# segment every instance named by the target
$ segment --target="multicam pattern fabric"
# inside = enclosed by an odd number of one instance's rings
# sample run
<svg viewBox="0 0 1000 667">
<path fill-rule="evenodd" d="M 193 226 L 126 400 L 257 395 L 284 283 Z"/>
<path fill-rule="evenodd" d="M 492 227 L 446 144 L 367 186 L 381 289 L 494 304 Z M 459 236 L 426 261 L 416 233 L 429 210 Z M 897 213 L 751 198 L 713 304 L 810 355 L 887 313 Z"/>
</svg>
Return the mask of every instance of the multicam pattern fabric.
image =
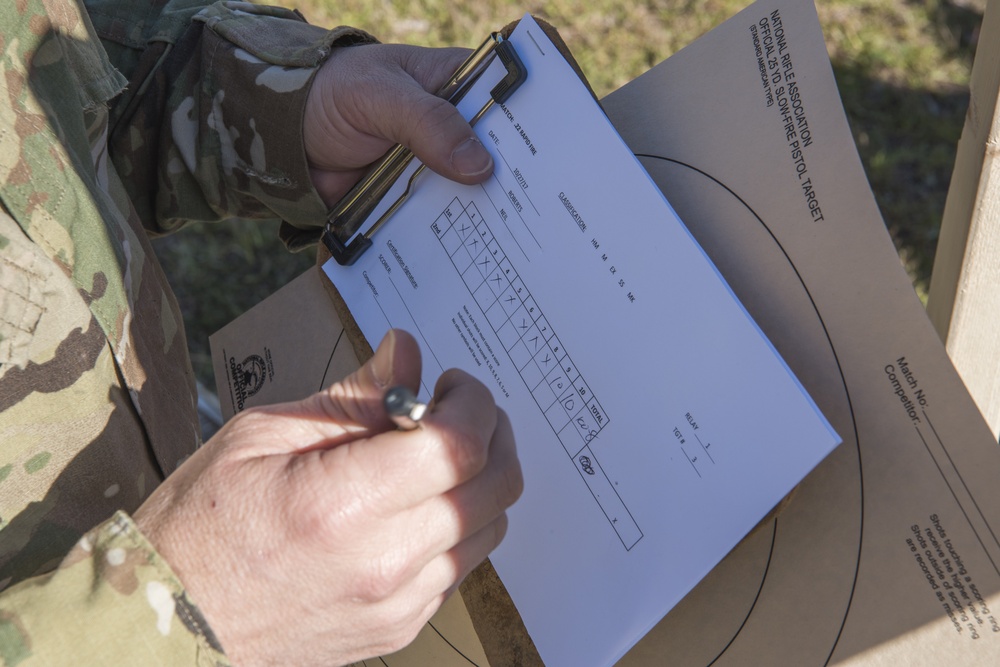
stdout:
<svg viewBox="0 0 1000 667">
<path fill-rule="evenodd" d="M 3 0 L 0 4 L 0 568 L 0 663 L 5 665 L 68 664 L 227 664 L 226 658 L 177 579 L 127 517 L 199 444 L 195 391 L 179 311 L 149 245 L 148 236 L 173 231 L 192 221 L 277 218 L 302 231 L 321 224 L 327 212 L 309 182 L 299 122 L 312 76 L 334 46 L 372 40 L 367 34 L 347 28 L 325 31 L 309 25 L 295 12 L 245 3 L 198 0 Z M 297 243 L 314 237 L 310 231 L 289 234 Z"/>
</svg>

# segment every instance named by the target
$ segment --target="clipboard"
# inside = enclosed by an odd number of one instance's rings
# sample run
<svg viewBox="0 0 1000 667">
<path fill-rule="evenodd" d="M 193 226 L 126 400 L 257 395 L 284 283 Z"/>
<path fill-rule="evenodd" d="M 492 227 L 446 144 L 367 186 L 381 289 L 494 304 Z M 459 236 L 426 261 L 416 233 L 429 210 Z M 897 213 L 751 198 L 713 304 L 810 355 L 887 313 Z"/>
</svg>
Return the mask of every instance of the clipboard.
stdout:
<svg viewBox="0 0 1000 667">
<path fill-rule="evenodd" d="M 318 245 L 316 269 L 329 296 L 359 363 L 364 363 L 373 356 L 374 352 L 337 289 L 321 268 L 331 257 L 341 265 L 350 267 L 372 244 L 372 237 L 404 203 L 423 170 L 423 164 L 411 175 L 403 194 L 375 221 L 369 221 L 371 215 L 411 164 L 414 156 L 407 148 L 397 145 L 375 164 L 366 176 L 336 204 L 329 215 Z M 488 559 L 466 577 L 459 589 L 475 631 L 491 665 L 540 666 L 544 664 L 508 592 Z M 495 104 L 503 104 L 530 75 L 507 38 L 520 22 L 516 20 L 488 36 L 436 94 L 456 104 L 496 57 L 507 68 L 507 76 L 490 91 L 490 99 L 469 121 L 472 125 Z M 578 63 L 557 31 L 551 24 L 533 15 L 535 20 L 582 81 L 595 101 L 599 101 Z"/>
</svg>

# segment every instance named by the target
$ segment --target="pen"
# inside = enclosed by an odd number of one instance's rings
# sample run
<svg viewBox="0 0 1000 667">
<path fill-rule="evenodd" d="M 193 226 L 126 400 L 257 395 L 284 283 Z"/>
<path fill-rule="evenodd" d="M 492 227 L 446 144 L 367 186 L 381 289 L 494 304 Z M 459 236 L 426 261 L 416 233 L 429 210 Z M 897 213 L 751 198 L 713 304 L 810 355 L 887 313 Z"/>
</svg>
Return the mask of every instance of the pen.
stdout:
<svg viewBox="0 0 1000 667">
<path fill-rule="evenodd" d="M 417 428 L 421 420 L 427 412 L 427 404 L 420 402 L 410 390 L 403 386 L 394 386 L 387 390 L 383 398 L 383 404 L 387 414 L 398 427 L 403 430 L 411 430 Z"/>
</svg>

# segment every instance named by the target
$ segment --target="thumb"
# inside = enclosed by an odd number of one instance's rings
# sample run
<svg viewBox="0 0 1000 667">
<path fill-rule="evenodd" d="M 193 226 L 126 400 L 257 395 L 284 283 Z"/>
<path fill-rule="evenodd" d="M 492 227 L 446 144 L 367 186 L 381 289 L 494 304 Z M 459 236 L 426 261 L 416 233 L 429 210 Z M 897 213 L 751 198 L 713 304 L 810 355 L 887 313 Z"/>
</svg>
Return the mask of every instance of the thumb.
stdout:
<svg viewBox="0 0 1000 667">
<path fill-rule="evenodd" d="M 399 130 L 399 143 L 409 147 L 417 158 L 435 172 L 451 180 L 468 185 L 483 182 L 493 172 L 493 159 L 469 125 L 452 104 L 424 92 L 414 106 L 414 116 L 404 118 Z"/>
<path fill-rule="evenodd" d="M 433 94 L 461 62 L 467 52 L 463 49 L 433 49 L 400 46 L 390 52 L 400 63 L 385 92 L 389 99 L 372 98 L 369 112 L 373 114 L 372 123 L 378 127 L 384 136 L 409 148 L 421 162 L 442 176 L 464 184 L 474 184 L 484 181 L 493 170 L 493 159 L 469 124 L 452 103 Z"/>
<path fill-rule="evenodd" d="M 383 397 L 388 387 L 402 385 L 416 392 L 420 383 L 421 363 L 419 346 L 411 335 L 401 330 L 390 330 L 382 340 L 373 357 L 354 373 L 328 388 L 300 401 L 253 408 L 230 422 L 226 427 L 249 429 L 253 434 L 242 433 L 241 437 L 249 442 L 256 442 L 263 431 L 270 433 L 260 446 L 245 447 L 244 455 L 302 453 L 319 449 L 328 449 L 348 442 L 373 436 L 396 427 L 384 410 Z"/>
<path fill-rule="evenodd" d="M 419 390 L 421 371 L 420 349 L 413 336 L 403 330 L 393 329 L 384 336 L 372 358 L 350 376 L 311 397 L 311 413 L 341 426 L 349 432 L 349 439 L 368 436 L 395 427 L 383 408 L 383 397 L 391 386 L 403 385 L 415 392 Z"/>
<path fill-rule="evenodd" d="M 419 160 L 438 173 L 459 183 L 472 184 L 482 182 L 493 170 L 493 159 L 469 124 L 452 103 L 434 95 L 468 54 L 466 49 L 433 49 L 410 47 L 392 51 L 399 60 L 400 66 L 395 82 L 398 98 L 403 104 L 379 106 L 379 110 L 387 112 L 385 129 L 388 136 L 412 150 Z"/>
</svg>

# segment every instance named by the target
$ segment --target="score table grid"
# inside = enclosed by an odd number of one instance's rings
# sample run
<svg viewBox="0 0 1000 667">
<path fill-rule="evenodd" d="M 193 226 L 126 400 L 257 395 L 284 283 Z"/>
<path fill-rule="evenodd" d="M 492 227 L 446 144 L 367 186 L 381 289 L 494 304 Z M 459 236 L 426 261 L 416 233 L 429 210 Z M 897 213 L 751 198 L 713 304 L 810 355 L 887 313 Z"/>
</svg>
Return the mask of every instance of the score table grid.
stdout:
<svg viewBox="0 0 1000 667">
<path fill-rule="evenodd" d="M 590 444 L 610 420 L 568 355 L 538 306 L 500 247 L 474 201 L 465 206 L 456 196 L 430 226 L 506 351 L 533 398 L 626 549 L 630 550 L 642 537 L 642 533 L 591 449 Z"/>
</svg>

